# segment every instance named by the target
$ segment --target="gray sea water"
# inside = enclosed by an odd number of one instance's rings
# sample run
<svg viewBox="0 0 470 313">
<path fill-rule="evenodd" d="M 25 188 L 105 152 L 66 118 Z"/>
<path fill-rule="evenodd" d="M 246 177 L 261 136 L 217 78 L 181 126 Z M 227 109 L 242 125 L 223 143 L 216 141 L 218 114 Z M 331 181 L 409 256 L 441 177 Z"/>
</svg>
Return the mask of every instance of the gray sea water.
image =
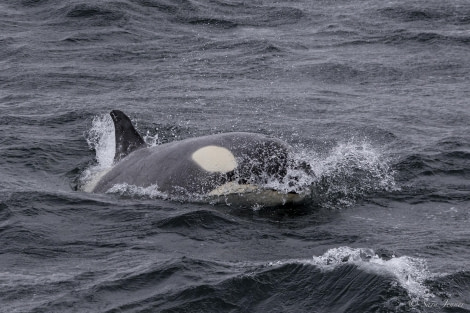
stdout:
<svg viewBox="0 0 470 313">
<path fill-rule="evenodd" d="M 82 0 L 5 0 L 0 3 L 0 312 L 470 312 L 470 87 L 470 1 L 426 1 L 345 1 L 123 0 L 86 2 Z M 149 144 L 156 145 L 186 138 L 233 131 L 257 132 L 284 140 L 292 146 L 298 157 L 312 165 L 316 197 L 299 207 L 242 208 L 166 198 L 159 194 L 129 188 L 106 194 L 85 193 L 83 183 L 99 169 L 111 166 L 113 153 L 112 126 L 107 114 L 113 109 L 125 110 Z"/>
</svg>

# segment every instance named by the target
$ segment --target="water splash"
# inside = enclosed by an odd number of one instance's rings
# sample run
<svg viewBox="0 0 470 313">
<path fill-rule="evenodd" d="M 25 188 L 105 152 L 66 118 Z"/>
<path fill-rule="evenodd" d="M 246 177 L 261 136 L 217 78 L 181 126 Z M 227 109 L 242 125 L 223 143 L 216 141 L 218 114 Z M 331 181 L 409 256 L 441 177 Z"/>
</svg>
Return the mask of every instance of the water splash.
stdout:
<svg viewBox="0 0 470 313">
<path fill-rule="evenodd" d="M 85 137 L 90 148 L 96 151 L 96 158 L 98 165 L 104 168 L 111 167 L 113 163 L 115 151 L 115 140 L 114 125 L 112 120 L 110 116 L 106 114 L 107 115 L 95 116 L 93 119 L 91 128 Z"/>
<path fill-rule="evenodd" d="M 313 151 L 304 149 L 296 152 L 291 156 L 292 162 L 288 168 L 286 176 L 282 179 L 271 178 L 263 187 L 270 188 L 286 193 L 290 192 L 303 193 L 307 188 L 311 190 L 311 200 L 315 205 L 328 208 L 341 208 L 353 205 L 358 199 L 372 192 L 385 191 L 393 191 L 398 189 L 395 180 L 395 172 L 392 167 L 390 159 L 381 151 L 365 141 L 360 142 L 351 141 L 344 143 L 340 143 L 327 153 L 321 155 Z"/>
<path fill-rule="evenodd" d="M 395 180 L 395 172 L 391 166 L 391 161 L 384 153 L 377 149 L 367 142 L 351 142 L 341 143 L 336 146 L 324 157 L 314 155 L 308 162 L 318 178 L 313 184 L 313 196 L 322 206 L 335 208 L 339 206 L 348 206 L 354 204 L 357 199 L 372 192 L 383 191 L 393 191 L 398 189 Z"/>
<path fill-rule="evenodd" d="M 161 138 L 160 137 L 158 132 L 153 135 L 151 135 L 150 131 L 147 131 L 145 135 L 143 136 L 142 137 L 147 145 L 150 147 L 153 147 L 159 145 L 163 143 Z"/>
<path fill-rule="evenodd" d="M 154 199 L 157 198 L 161 199 L 165 199 L 169 198 L 168 195 L 158 190 L 158 184 L 151 185 L 147 187 L 141 187 L 123 183 L 125 184 L 117 184 L 110 188 L 106 193 L 116 193 L 122 196 L 127 197 L 134 197 Z"/>
<path fill-rule="evenodd" d="M 83 171 L 79 180 L 80 182 L 81 189 L 88 192 L 92 190 L 100 178 L 112 167 L 115 153 L 115 140 L 114 125 L 110 116 L 106 114 L 93 117 L 91 128 L 85 135 L 86 140 L 90 149 L 95 150 L 96 156 L 95 155 L 96 162 Z"/>
</svg>

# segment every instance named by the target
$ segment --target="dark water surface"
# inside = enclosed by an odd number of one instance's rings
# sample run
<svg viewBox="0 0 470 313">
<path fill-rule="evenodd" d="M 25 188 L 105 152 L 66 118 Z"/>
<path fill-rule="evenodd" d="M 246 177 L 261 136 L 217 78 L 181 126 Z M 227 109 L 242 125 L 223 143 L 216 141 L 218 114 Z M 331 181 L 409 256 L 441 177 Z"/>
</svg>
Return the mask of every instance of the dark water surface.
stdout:
<svg viewBox="0 0 470 313">
<path fill-rule="evenodd" d="M 338 1 L 126 0 L 86 2 L 82 0 L 7 0 L 0 3 L 0 312 L 470 312 L 470 2 L 466 0 L 444 1 Z M 285 140 L 314 169 L 314 197 L 302 206 L 277 209 L 247 208 L 164 199 L 160 194 L 128 187 L 115 193 L 93 194 L 84 191 L 87 181 L 112 161 L 112 126 L 106 114 L 114 108 L 126 111 L 149 143 L 157 144 L 190 137 L 233 131 L 258 132 Z"/>
</svg>

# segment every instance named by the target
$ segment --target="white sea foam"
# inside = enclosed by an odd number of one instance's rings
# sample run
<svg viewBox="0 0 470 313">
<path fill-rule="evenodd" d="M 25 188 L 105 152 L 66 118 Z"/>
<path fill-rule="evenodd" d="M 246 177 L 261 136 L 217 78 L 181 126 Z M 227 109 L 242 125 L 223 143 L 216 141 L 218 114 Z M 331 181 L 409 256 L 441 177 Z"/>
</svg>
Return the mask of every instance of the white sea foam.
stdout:
<svg viewBox="0 0 470 313">
<path fill-rule="evenodd" d="M 122 184 L 117 184 L 111 187 L 106 193 L 116 193 L 122 196 L 133 197 L 135 196 L 154 199 L 155 198 L 160 198 L 164 199 L 168 198 L 168 195 L 158 190 L 158 184 L 151 185 L 147 187 L 141 187 L 129 184 L 124 183 Z"/>
<path fill-rule="evenodd" d="M 354 142 L 356 141 L 350 141 L 345 143 L 340 143 L 332 149 L 326 158 L 320 159 L 314 164 L 310 164 L 318 176 L 325 176 L 329 177 L 338 175 L 350 177 L 352 178 L 359 174 L 361 183 L 357 188 L 374 189 L 395 190 L 396 186 L 394 177 L 395 173 L 390 165 L 390 160 L 379 150 L 366 141 Z"/>
<path fill-rule="evenodd" d="M 365 248 L 352 248 L 344 246 L 330 249 L 320 256 L 315 256 L 311 259 L 303 259 L 272 262 L 268 264 L 273 266 L 286 264 L 297 263 L 313 265 L 325 271 L 331 271 L 340 266 L 347 264 L 355 264 L 360 269 L 380 275 L 389 275 L 393 277 L 399 285 L 405 289 L 411 297 L 421 299 L 427 299 L 434 296 L 424 284 L 424 281 L 434 276 L 428 270 L 426 261 L 424 259 L 405 256 L 397 257 L 393 256 L 389 259 L 382 259 L 376 254 L 374 250 Z"/>
<path fill-rule="evenodd" d="M 90 149 L 94 149 L 96 152 L 96 159 L 100 167 L 105 168 L 111 167 L 113 164 L 115 152 L 115 140 L 114 125 L 112 119 L 107 113 L 106 115 L 95 116 L 92 121 L 92 125 L 90 129 L 87 134 L 86 139 Z"/>
<path fill-rule="evenodd" d="M 92 121 L 92 126 L 85 136 L 90 149 L 95 150 L 96 156 L 96 163 L 85 169 L 81 175 L 80 181 L 81 189 L 85 191 L 90 192 L 103 175 L 112 168 L 115 152 L 115 138 L 113 121 L 110 116 L 106 114 L 106 115 L 95 116 Z"/>
<path fill-rule="evenodd" d="M 144 136 L 142 136 L 142 137 L 148 146 L 153 147 L 162 144 L 162 140 L 161 140 L 159 135 L 158 132 L 154 135 L 151 135 L 149 131 L 148 130 Z"/>
<path fill-rule="evenodd" d="M 338 206 L 346 206 L 354 204 L 356 199 L 365 195 L 370 192 L 383 191 L 393 191 L 398 189 L 395 180 L 395 172 L 391 166 L 391 161 L 381 150 L 376 148 L 366 141 L 350 141 L 343 143 L 339 143 L 330 151 L 325 155 L 313 155 L 308 161 L 315 174 L 318 179 L 313 185 L 313 192 L 316 199 L 322 206 L 334 208 Z"/>
</svg>

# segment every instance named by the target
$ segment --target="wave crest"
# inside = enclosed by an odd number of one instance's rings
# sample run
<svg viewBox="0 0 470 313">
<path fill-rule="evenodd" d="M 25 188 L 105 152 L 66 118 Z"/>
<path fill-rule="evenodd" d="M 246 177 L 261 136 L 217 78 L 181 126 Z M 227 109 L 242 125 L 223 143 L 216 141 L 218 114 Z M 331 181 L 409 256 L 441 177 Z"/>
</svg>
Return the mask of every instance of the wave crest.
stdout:
<svg viewBox="0 0 470 313">
<path fill-rule="evenodd" d="M 309 260 L 295 260 L 272 262 L 268 265 L 274 266 L 295 263 L 310 264 L 318 267 L 324 271 L 331 271 L 340 266 L 351 264 L 358 266 L 362 270 L 371 272 L 380 275 L 391 275 L 402 288 L 406 289 L 410 296 L 417 299 L 427 299 L 434 296 L 426 286 L 424 285 L 425 281 L 433 277 L 431 273 L 428 269 L 426 260 L 408 256 L 402 256 L 398 257 L 392 254 L 390 258 L 380 257 L 377 252 L 372 249 L 364 248 L 353 248 L 345 246 L 330 249 L 320 256 L 314 256 Z"/>
</svg>

